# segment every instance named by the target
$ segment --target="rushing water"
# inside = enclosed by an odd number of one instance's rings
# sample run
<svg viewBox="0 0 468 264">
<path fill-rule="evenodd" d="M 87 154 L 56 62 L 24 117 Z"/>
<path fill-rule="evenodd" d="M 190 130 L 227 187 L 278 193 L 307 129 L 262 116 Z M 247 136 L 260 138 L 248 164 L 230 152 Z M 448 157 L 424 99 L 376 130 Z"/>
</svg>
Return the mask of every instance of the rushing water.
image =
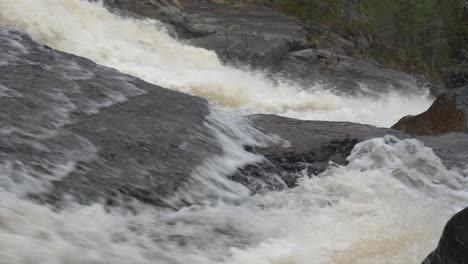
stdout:
<svg viewBox="0 0 468 264">
<path fill-rule="evenodd" d="M 400 141 L 390 137 L 364 141 L 354 149 L 348 166 L 331 168 L 317 177 L 303 179 L 298 188 L 245 198 L 238 204 L 222 203 L 194 206 L 182 209 L 176 212 L 139 205 L 136 214 L 117 209 L 110 212 L 98 204 L 84 207 L 72 203 L 62 211 L 58 212 L 20 199 L 10 192 L 0 192 L 0 263 L 196 263 L 224 263 L 293 264 L 328 263 L 344 264 L 357 263 L 419 263 L 435 245 L 445 221 L 468 197 L 463 179 L 455 172 L 447 171 L 433 152 L 415 140 Z"/>
<path fill-rule="evenodd" d="M 244 110 L 250 113 L 278 113 L 297 118 L 327 120 L 341 120 L 385 126 L 390 126 L 404 115 L 419 113 L 430 105 L 431 101 L 426 94 L 405 95 L 393 93 L 380 95 L 380 98 L 353 98 L 336 95 L 323 89 L 318 85 L 307 87 L 301 87 L 288 80 L 269 80 L 264 73 L 244 70 L 222 65 L 214 52 L 187 45 L 171 37 L 165 30 L 163 25 L 153 20 L 134 20 L 113 15 L 102 6 L 78 0 L 0 0 L 0 23 L 28 33 L 38 40 L 54 48 L 88 58 L 100 64 L 112 67 L 150 82 L 168 88 L 197 95 L 211 99 L 222 106 Z"/>
<path fill-rule="evenodd" d="M 462 207 L 468 197 L 466 180 L 455 171 L 447 170 L 433 151 L 414 139 L 400 140 L 390 137 L 374 139 L 357 144 L 349 158 L 348 166 L 333 166 L 320 175 L 305 175 L 297 188 L 250 196 L 246 188 L 225 178 L 228 173 L 245 164 L 260 161 L 262 157 L 244 151 L 242 144 L 263 144 L 269 139 L 248 125 L 235 111 L 275 113 L 306 119 L 345 120 L 387 126 L 403 115 L 421 112 L 431 103 L 424 95 L 385 94 L 380 99 L 354 98 L 336 95 L 317 87 L 300 87 L 288 81 L 269 80 L 265 74 L 224 66 L 213 52 L 185 45 L 167 34 L 162 24 L 152 20 L 138 21 L 113 15 L 100 5 L 76 0 L 0 0 L 0 25 L 13 27 L 54 48 L 82 56 L 161 86 L 209 98 L 219 106 L 237 109 L 227 112 L 212 108 L 213 137 L 223 146 L 223 155 L 208 160 L 193 172 L 191 188 L 185 189 L 174 195 L 174 203 L 179 199 L 199 201 L 206 195 L 236 198 L 236 203 L 220 202 L 195 205 L 175 211 L 136 204 L 134 213 L 117 208 L 110 211 L 99 204 L 84 206 L 71 202 L 60 211 L 22 199 L 25 186 L 5 190 L 3 182 L 10 171 L 0 166 L 0 264 L 34 264 L 175 263 L 328 264 L 419 263 L 434 247 L 444 224 L 451 214 Z M 0 85 L 0 93 L 13 93 Z M 215 180 L 216 186 L 208 185 Z"/>
</svg>

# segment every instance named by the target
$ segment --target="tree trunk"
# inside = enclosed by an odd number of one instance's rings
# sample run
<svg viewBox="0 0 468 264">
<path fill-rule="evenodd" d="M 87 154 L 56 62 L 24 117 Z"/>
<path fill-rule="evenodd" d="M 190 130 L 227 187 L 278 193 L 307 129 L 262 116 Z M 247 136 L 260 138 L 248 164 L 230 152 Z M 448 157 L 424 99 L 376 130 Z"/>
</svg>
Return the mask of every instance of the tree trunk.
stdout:
<svg viewBox="0 0 468 264">
<path fill-rule="evenodd" d="M 396 35 L 395 44 L 396 54 L 398 55 L 400 54 L 401 42 L 402 28 L 401 21 L 397 21 L 396 26 Z M 398 20 L 402 19 L 397 16 L 396 19 Z"/>
<path fill-rule="evenodd" d="M 344 8 L 346 23 L 348 23 L 349 24 L 352 18 L 352 0 L 344 0 Z"/>
<path fill-rule="evenodd" d="M 432 26 L 430 21 L 429 14 L 427 7 L 427 1 L 423 1 L 424 24 L 424 41 L 423 52 L 424 50 L 423 58 L 424 62 L 428 63 L 429 64 L 430 51 L 431 41 L 431 36 Z"/>
<path fill-rule="evenodd" d="M 440 34 L 440 24 L 435 24 L 434 27 L 435 35 L 435 39 L 433 39 L 432 44 L 432 53 L 431 68 L 433 71 L 435 70 L 436 62 L 437 48 L 439 40 Z"/>
</svg>

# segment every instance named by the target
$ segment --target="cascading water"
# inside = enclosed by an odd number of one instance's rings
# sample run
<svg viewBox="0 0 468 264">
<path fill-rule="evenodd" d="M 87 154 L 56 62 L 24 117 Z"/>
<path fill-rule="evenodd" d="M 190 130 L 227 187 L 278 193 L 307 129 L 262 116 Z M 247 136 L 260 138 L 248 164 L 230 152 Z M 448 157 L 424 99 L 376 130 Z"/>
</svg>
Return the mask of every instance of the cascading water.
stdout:
<svg viewBox="0 0 468 264">
<path fill-rule="evenodd" d="M 349 158 L 350 164 L 344 167 L 333 167 L 316 177 L 303 179 L 298 188 L 244 198 L 239 204 L 219 202 L 214 204 L 193 206 L 176 211 L 155 208 L 136 204 L 133 214 L 116 208 L 110 212 L 101 205 L 83 206 L 71 203 L 60 212 L 20 199 L 11 193 L 2 190 L 0 208 L 0 263 L 204 263 L 308 264 L 313 263 L 419 263 L 436 244 L 446 218 L 461 207 L 468 196 L 467 185 L 463 178 L 455 172 L 446 169 L 432 151 L 415 140 L 401 141 L 391 137 L 375 139 L 358 144 Z"/>
<path fill-rule="evenodd" d="M 354 98 L 336 95 L 317 86 L 301 87 L 288 80 L 269 80 L 264 73 L 244 70 L 222 65 L 214 52 L 187 45 L 171 37 L 166 31 L 161 23 L 153 20 L 138 20 L 118 17 L 100 5 L 77 0 L 38 0 L 34 1 L 22 0 L 17 1 L 0 0 L 0 24 L 28 33 L 36 39 L 56 49 L 88 58 L 100 64 L 114 68 L 160 86 L 209 98 L 222 106 L 244 110 L 249 113 L 271 113 L 284 114 L 297 118 L 322 120 L 347 121 L 372 124 L 379 126 L 390 126 L 403 116 L 409 114 L 415 114 L 427 109 L 431 102 L 426 94 L 413 95 L 389 94 L 382 94 L 379 99 L 371 98 Z"/>
<path fill-rule="evenodd" d="M 331 167 L 321 174 L 302 178 L 297 188 L 251 196 L 244 186 L 224 178 L 239 166 L 260 161 L 263 157 L 244 151 L 243 144 L 262 145 L 271 140 L 250 126 L 235 110 L 226 113 L 213 107 L 208 126 L 223 149 L 222 154 L 206 161 L 195 170 L 191 182 L 177 193 L 169 203 L 177 204 L 181 199 L 199 204 L 175 211 L 135 203 L 132 213 L 120 208 L 109 209 L 100 204 L 84 206 L 71 201 L 59 211 L 24 199 L 24 193 L 30 191 L 24 183 L 6 182 L 10 178 L 2 176 L 16 168 L 0 168 L 0 264 L 65 263 L 123 264 L 138 263 L 214 263 L 297 264 L 419 263 L 434 248 L 446 219 L 461 207 L 468 196 L 467 181 L 455 171 L 447 170 L 433 151 L 414 139 L 401 140 L 391 137 L 368 140 L 357 145 L 348 159 L 350 165 Z M 159 22 L 148 20 L 134 20 L 113 15 L 100 5 L 76 0 L 0 0 L 0 25 L 15 28 L 54 48 L 82 56 L 161 86 L 209 98 L 221 106 L 252 112 L 278 113 L 306 119 L 345 120 L 388 126 L 405 114 L 422 112 L 431 102 L 423 94 L 412 99 L 400 94 L 383 95 L 379 100 L 338 96 L 317 87 L 300 87 L 285 81 L 270 81 L 263 73 L 251 72 L 222 65 L 214 53 L 186 45 L 170 37 Z M 0 97 L 16 92 L 0 85 Z M 209 196 L 219 197 L 222 202 L 202 203 Z M 48 186 L 35 177 L 30 177 L 39 186 Z M 26 52 L 17 44 L 18 52 Z M 9 59 L 0 62 L 11 63 Z"/>
</svg>

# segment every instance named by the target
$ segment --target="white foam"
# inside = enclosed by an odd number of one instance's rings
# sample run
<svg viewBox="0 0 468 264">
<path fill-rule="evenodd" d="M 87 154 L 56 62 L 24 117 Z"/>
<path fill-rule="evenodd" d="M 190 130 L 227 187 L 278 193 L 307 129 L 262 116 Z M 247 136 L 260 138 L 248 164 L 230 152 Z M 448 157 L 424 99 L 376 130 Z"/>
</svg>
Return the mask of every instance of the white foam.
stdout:
<svg viewBox="0 0 468 264">
<path fill-rule="evenodd" d="M 265 218 L 276 223 L 275 236 L 256 247 L 242 250 L 233 249 L 234 257 L 229 263 L 281 264 L 332 263 L 420 263 L 435 246 L 445 221 L 456 211 L 463 207 L 468 195 L 466 183 L 462 186 L 463 181 L 461 176 L 446 169 L 432 151 L 415 140 L 406 140 L 402 141 L 389 137 L 383 139 L 374 139 L 357 145 L 349 158 L 350 162 L 349 166 L 332 168 L 316 178 L 304 179 L 298 188 L 281 193 L 274 193 L 261 197 L 257 197 L 255 203 L 263 208 L 270 208 L 272 216 Z"/>
<path fill-rule="evenodd" d="M 460 209 L 467 197 L 466 187 L 453 172 L 447 171 L 440 161 L 430 150 L 415 140 L 400 141 L 393 138 L 371 140 L 360 144 L 354 149 L 348 166 L 331 168 L 318 177 L 302 179 L 298 188 L 245 198 L 239 205 L 222 203 L 194 206 L 176 212 L 135 204 L 135 214 L 118 209 L 107 210 L 100 205 L 82 206 L 71 203 L 61 213 L 20 199 L 7 192 L 0 192 L 0 263 L 10 264 L 41 263 L 181 263 L 196 263 L 310 264 L 348 263 L 419 263 L 435 246 L 444 224 L 451 214 Z M 401 178 L 401 171 L 409 173 L 410 177 L 417 180 L 410 183 Z M 425 177 L 429 166 L 432 172 L 430 176 Z M 454 190 L 453 180 L 458 190 L 456 196 Z"/>
<path fill-rule="evenodd" d="M 387 92 L 389 93 L 380 94 L 379 97 L 347 97 L 341 98 L 342 102 L 342 106 L 338 108 L 326 111 L 322 110 L 308 111 L 302 111 L 288 110 L 280 115 L 288 117 L 305 120 L 345 121 L 357 123 L 370 124 L 381 127 L 390 127 L 405 115 L 416 115 L 426 110 L 432 102 L 431 96 L 428 94 L 424 95 L 420 94 L 410 94 L 405 95 L 399 92 Z"/>
<path fill-rule="evenodd" d="M 250 191 L 243 185 L 229 180 L 227 176 L 234 174 L 236 170 L 250 164 L 263 162 L 264 157 L 244 150 L 244 145 L 264 147 L 268 144 L 277 140 L 263 134 L 254 128 L 242 117 L 232 112 L 212 107 L 210 114 L 207 118 L 205 125 L 210 131 L 221 148 L 221 154 L 208 159 L 194 170 L 189 181 L 185 183 L 167 203 L 175 206 L 183 201 L 192 204 L 202 204 L 208 201 L 217 200 L 223 200 L 231 202 L 245 198 L 250 195 Z"/>
</svg>

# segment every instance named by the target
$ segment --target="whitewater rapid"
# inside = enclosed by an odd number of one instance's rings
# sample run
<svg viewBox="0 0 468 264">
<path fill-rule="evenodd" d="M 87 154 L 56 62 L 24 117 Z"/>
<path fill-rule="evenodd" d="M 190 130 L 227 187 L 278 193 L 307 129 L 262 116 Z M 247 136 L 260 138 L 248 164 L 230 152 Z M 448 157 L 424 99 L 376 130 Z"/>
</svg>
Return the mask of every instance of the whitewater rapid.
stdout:
<svg viewBox="0 0 468 264">
<path fill-rule="evenodd" d="M 15 166 L 0 166 L 0 264 L 144 264 L 148 263 L 186 264 L 226 263 L 231 264 L 329 264 L 420 263 L 435 246 L 447 219 L 463 207 L 468 195 L 468 182 L 456 171 L 447 169 L 431 149 L 414 139 L 400 140 L 393 137 L 377 138 L 360 143 L 353 150 L 347 166 L 332 166 L 320 175 L 313 175 L 306 171 L 299 172 L 302 177 L 297 188 L 251 196 L 246 187 L 227 179 L 228 174 L 247 164 L 263 161 L 264 157 L 247 152 L 243 145 L 263 145 L 274 140 L 251 127 L 241 115 L 247 113 L 277 113 L 304 119 L 341 120 L 389 126 L 402 116 L 423 111 L 431 103 L 425 94 L 409 96 L 395 93 L 382 95 L 376 99 L 339 96 L 323 89 L 319 86 L 301 87 L 288 80 L 269 80 L 265 74 L 222 65 L 215 53 L 185 44 L 171 37 L 159 22 L 152 20 L 136 20 L 113 15 L 100 5 L 76 0 L 0 0 L 0 24 L 28 33 L 35 39 L 57 49 L 82 56 L 164 87 L 205 97 L 216 103 L 211 109 L 208 126 L 222 149 L 222 154 L 207 160 L 196 169 L 186 187 L 179 190 L 169 203 L 177 204 L 180 200 L 191 201 L 196 204 L 177 211 L 135 203 L 131 212 L 123 208 L 108 208 L 101 204 L 83 206 L 71 200 L 60 210 L 24 199 L 29 187 L 11 182 L 10 175 L 16 173 Z M 38 186 L 49 186 L 49 178 L 31 177 Z M 0 93 L 14 93 L 0 86 Z"/>
<path fill-rule="evenodd" d="M 279 78 L 272 80 L 264 72 L 244 70 L 223 65 L 214 52 L 191 46 L 175 39 L 167 33 L 164 25 L 154 20 L 138 20 L 116 16 L 101 5 L 78 0 L 0 0 L 0 24 L 12 27 L 29 34 L 37 40 L 57 49 L 88 58 L 100 64 L 108 66 L 163 87 L 208 98 L 222 106 L 241 110 L 245 113 L 274 113 L 302 119 L 358 122 L 389 127 L 404 115 L 421 113 L 433 102 L 426 92 L 401 94 L 394 92 L 382 94 L 377 98 L 339 96 L 323 88 L 318 84 L 302 87 L 292 81 Z"/>
<path fill-rule="evenodd" d="M 454 171 L 447 170 L 429 148 L 412 139 L 402 141 L 390 136 L 371 140 L 358 144 L 348 159 L 350 163 L 346 166 L 331 167 L 323 173 L 313 178 L 304 177 L 297 188 L 245 197 L 236 203 L 217 202 L 192 206 L 175 211 L 135 203 L 131 212 L 118 208 L 106 208 L 100 204 L 88 206 L 78 205 L 72 201 L 60 211 L 22 199 L 10 192 L 0 191 L 0 263 L 9 264 L 65 263 L 78 264 L 188 263 L 198 264 L 215 263 L 244 264 L 330 264 L 419 263 L 435 247 L 445 222 L 453 213 L 461 208 L 468 197 L 467 181 Z M 228 158 L 234 153 L 249 159 L 244 150 L 234 148 Z M 220 143 L 228 143 L 229 139 L 224 139 Z M 226 164 L 221 161 L 220 168 Z M 259 157 L 250 157 L 251 161 Z"/>
</svg>

